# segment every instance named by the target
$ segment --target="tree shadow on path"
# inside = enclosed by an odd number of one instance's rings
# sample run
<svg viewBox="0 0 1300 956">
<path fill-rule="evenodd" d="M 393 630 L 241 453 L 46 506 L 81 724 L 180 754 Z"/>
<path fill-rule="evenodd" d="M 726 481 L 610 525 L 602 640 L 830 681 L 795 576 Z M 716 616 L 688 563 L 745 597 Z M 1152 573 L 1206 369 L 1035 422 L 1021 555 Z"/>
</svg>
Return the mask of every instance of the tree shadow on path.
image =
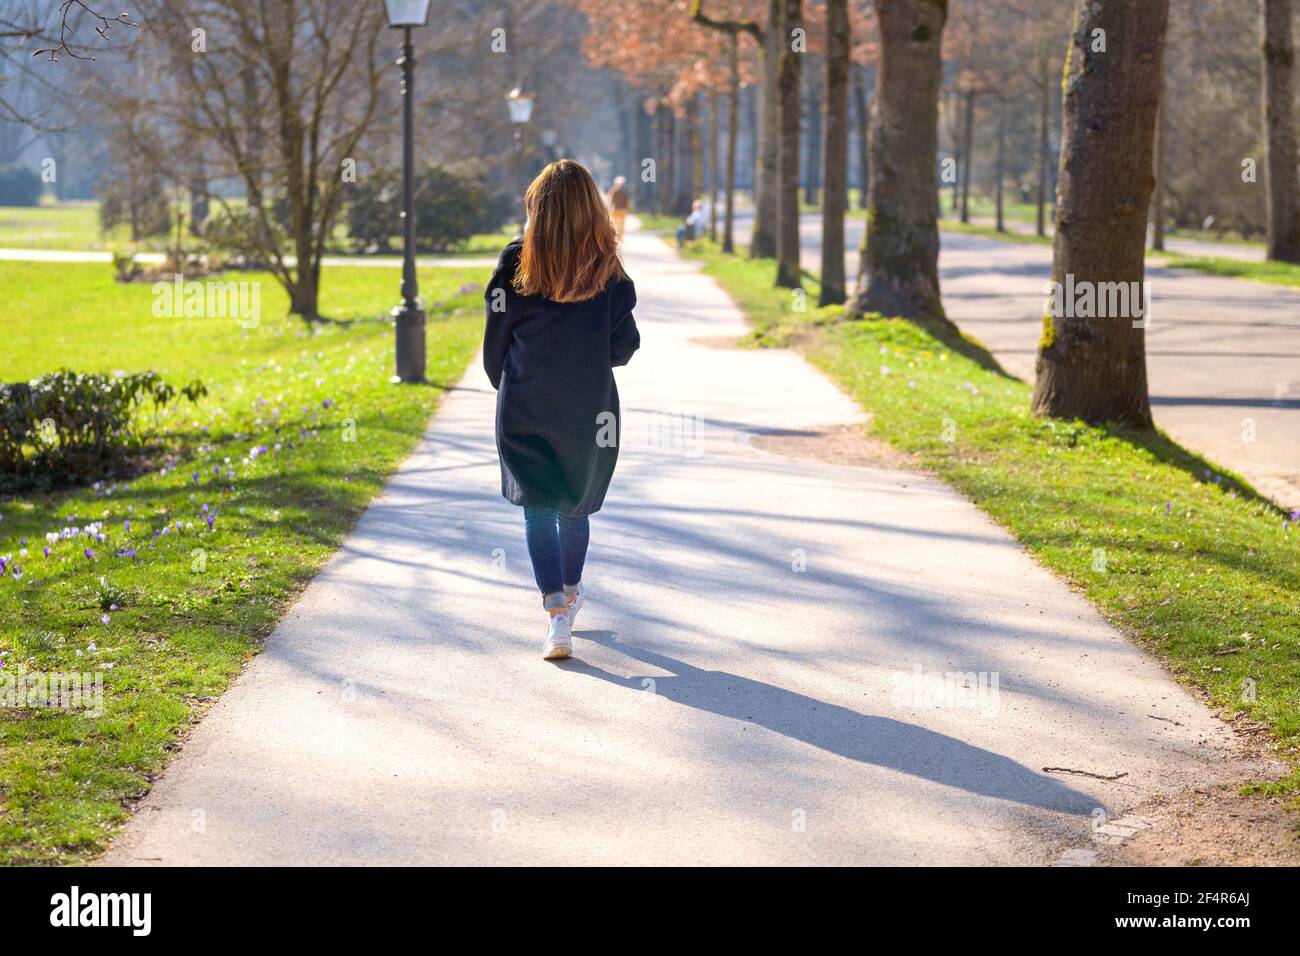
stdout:
<svg viewBox="0 0 1300 956">
<path fill-rule="evenodd" d="M 670 674 L 621 677 L 575 657 L 559 663 L 560 668 L 642 692 L 645 677 L 654 681 L 653 692 L 669 701 L 735 720 L 753 723 L 783 736 L 854 761 L 891 769 L 975 794 L 1069 814 L 1089 815 L 1098 804 L 1098 800 L 1023 766 L 1006 757 L 925 728 L 886 717 L 866 715 L 769 684 L 725 672 L 705 670 L 646 649 L 619 642 L 615 631 L 589 630 L 576 635 Z"/>
</svg>

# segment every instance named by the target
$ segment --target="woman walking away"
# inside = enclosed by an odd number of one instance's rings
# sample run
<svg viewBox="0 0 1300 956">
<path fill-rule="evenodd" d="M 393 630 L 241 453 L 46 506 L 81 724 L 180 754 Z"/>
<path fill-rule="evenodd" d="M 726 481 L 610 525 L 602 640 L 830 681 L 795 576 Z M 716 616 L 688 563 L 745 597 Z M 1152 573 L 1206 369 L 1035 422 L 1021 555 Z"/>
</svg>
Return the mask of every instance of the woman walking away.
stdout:
<svg viewBox="0 0 1300 956">
<path fill-rule="evenodd" d="M 524 235 L 508 244 L 486 289 L 485 369 L 497 393 L 496 433 L 504 498 L 524 508 L 525 536 L 543 606 L 550 618 L 542 655 L 549 661 L 568 657 L 572 651 L 571 626 L 586 597 L 581 577 L 589 539 L 588 516 L 600 509 L 616 464 L 620 426 L 618 394 L 611 368 L 627 364 L 640 342 L 633 314 L 636 292 L 617 255 L 617 236 L 597 186 L 584 166 L 566 158 L 546 166 L 526 190 Z"/>
</svg>

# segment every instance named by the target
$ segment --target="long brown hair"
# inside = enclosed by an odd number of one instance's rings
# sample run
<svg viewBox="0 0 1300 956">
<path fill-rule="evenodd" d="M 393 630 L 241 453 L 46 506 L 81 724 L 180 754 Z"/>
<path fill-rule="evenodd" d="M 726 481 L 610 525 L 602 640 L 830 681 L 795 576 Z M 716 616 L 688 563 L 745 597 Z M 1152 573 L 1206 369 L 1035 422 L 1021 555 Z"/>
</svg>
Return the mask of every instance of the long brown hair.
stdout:
<svg viewBox="0 0 1300 956">
<path fill-rule="evenodd" d="M 546 166 L 528 186 L 525 199 L 527 220 L 519 262 L 513 278 L 513 287 L 521 295 L 540 295 L 555 302 L 574 302 L 588 300 L 601 293 L 611 282 L 626 277 L 618 253 L 618 237 L 598 189 L 589 172 L 581 164 L 569 159 L 561 159 Z"/>
</svg>

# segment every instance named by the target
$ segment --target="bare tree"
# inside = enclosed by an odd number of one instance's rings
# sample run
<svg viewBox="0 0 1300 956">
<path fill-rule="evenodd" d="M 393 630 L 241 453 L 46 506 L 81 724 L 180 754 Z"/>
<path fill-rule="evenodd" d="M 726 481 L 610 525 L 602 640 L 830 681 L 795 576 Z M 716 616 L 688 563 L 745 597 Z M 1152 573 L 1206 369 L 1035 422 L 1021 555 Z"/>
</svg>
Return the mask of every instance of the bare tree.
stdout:
<svg viewBox="0 0 1300 956">
<path fill-rule="evenodd" d="M 374 119 L 379 101 L 379 38 L 385 22 L 382 6 L 341 0 L 286 0 L 273 4 L 234 0 L 157 0 L 146 21 L 150 42 L 163 52 L 169 75 L 156 91 L 157 106 L 187 149 L 200 151 L 222 165 L 218 174 L 238 177 L 244 184 L 256 252 L 288 292 L 291 311 L 310 322 L 319 318 L 320 265 L 344 196 L 346 162 L 356 162 L 360 140 Z M 175 180 L 184 183 L 193 170 L 174 170 Z M 203 49 L 193 30 L 203 30 Z M 288 252 L 279 237 L 287 235 Z"/>
</svg>

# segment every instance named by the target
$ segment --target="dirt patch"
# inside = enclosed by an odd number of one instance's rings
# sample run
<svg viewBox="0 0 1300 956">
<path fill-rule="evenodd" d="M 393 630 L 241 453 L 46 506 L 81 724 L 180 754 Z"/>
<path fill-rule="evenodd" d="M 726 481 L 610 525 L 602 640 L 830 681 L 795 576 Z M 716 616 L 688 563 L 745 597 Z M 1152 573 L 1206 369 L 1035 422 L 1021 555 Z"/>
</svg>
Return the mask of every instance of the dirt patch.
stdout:
<svg viewBox="0 0 1300 956">
<path fill-rule="evenodd" d="M 797 459 L 813 460 L 834 465 L 902 469 L 915 468 L 915 464 L 909 456 L 884 442 L 866 435 L 860 425 L 832 425 L 795 432 L 787 431 L 752 436 L 752 446 L 769 453 Z"/>
<path fill-rule="evenodd" d="M 708 348 L 722 350 L 731 350 L 745 348 L 746 337 L 738 336 L 707 336 L 705 337 L 694 337 L 689 340 L 692 344 L 700 345 Z"/>
<path fill-rule="evenodd" d="M 1119 846 L 1102 848 L 1097 861 L 1103 865 L 1132 866 L 1300 866 L 1300 815 L 1287 808 L 1285 799 L 1273 796 L 1244 796 L 1227 786 L 1200 788 L 1172 797 L 1157 798 L 1132 812 L 1154 820 L 1151 828 L 1135 834 Z"/>
</svg>

